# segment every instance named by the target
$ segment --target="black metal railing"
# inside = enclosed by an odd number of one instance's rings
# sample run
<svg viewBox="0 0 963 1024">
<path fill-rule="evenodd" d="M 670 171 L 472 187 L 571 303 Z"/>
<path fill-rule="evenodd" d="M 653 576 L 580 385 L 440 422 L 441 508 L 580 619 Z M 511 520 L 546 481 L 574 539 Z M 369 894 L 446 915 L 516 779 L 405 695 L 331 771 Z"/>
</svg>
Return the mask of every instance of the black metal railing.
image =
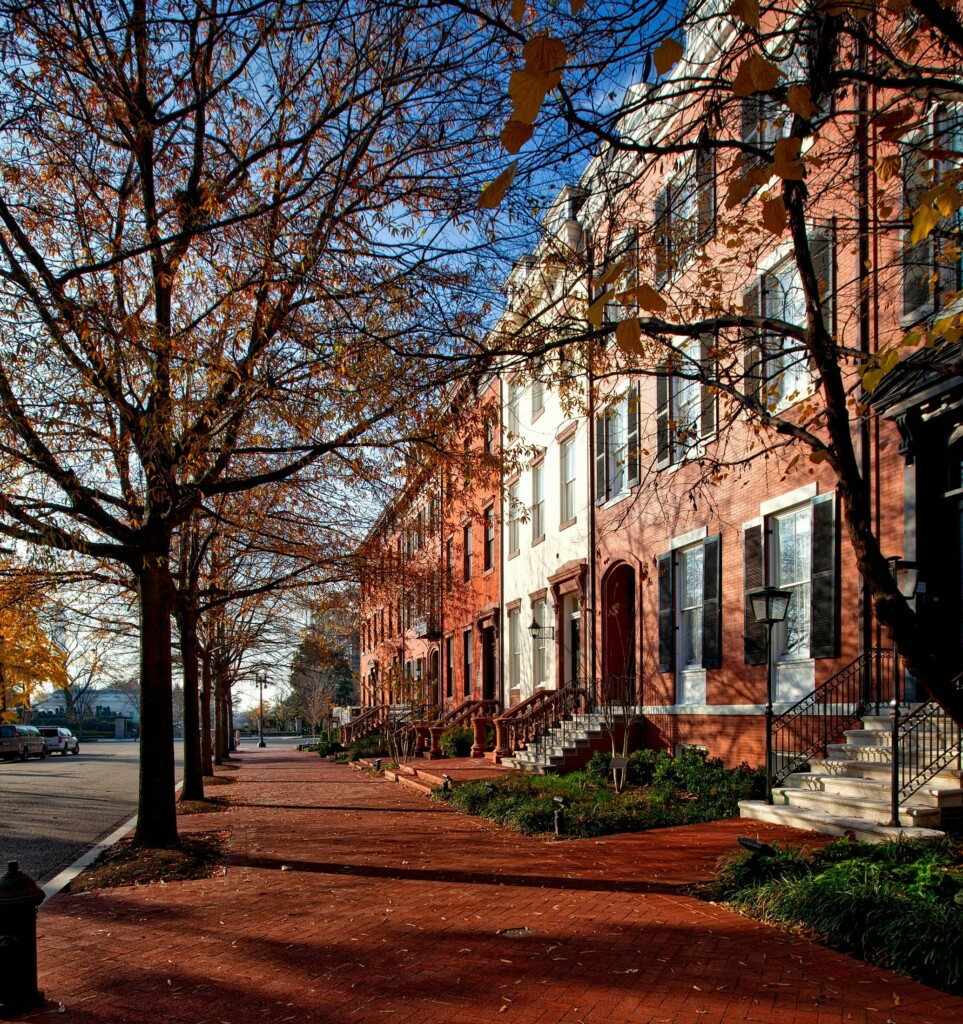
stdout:
<svg viewBox="0 0 963 1024">
<path fill-rule="evenodd" d="M 898 664 L 892 649 L 873 648 L 862 654 L 810 694 L 785 711 L 772 718 L 772 783 L 777 786 L 816 757 L 826 757 L 828 745 L 842 742 L 846 731 L 855 728 L 863 715 L 889 706 L 895 700 L 898 706 L 902 701 Z"/>
<path fill-rule="evenodd" d="M 891 823 L 899 826 L 900 806 L 943 770 L 963 767 L 963 746 L 960 726 L 936 701 L 930 701 L 903 715 L 899 702 L 894 702 L 892 730 Z M 963 693 L 963 673 L 954 679 L 951 684 L 958 693 Z"/>
</svg>

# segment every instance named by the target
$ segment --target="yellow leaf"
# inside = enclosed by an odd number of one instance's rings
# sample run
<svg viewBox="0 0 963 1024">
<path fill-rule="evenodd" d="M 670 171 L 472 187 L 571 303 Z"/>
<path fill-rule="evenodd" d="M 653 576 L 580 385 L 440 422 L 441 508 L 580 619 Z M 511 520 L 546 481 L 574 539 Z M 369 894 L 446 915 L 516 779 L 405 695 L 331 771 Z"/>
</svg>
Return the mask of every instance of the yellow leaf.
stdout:
<svg viewBox="0 0 963 1024">
<path fill-rule="evenodd" d="M 513 0 L 512 4 L 511 13 L 512 17 L 517 23 L 521 24 L 524 18 L 526 8 L 527 4 L 527 0 Z"/>
<path fill-rule="evenodd" d="M 816 111 L 811 99 L 811 92 L 808 86 L 790 85 L 787 91 L 787 104 L 792 111 L 808 121 Z"/>
<path fill-rule="evenodd" d="M 778 236 L 783 233 L 787 225 L 787 214 L 783 198 L 781 196 L 768 200 L 763 203 L 763 225 L 770 232 Z"/>
<path fill-rule="evenodd" d="M 735 96 L 744 97 L 759 91 L 768 91 L 775 87 L 783 73 L 774 65 L 758 54 L 754 53 L 742 61 L 739 66 L 732 85 L 732 91 Z"/>
<path fill-rule="evenodd" d="M 910 242 L 914 245 L 926 239 L 939 222 L 940 218 L 939 212 L 931 206 L 923 206 L 913 215 L 913 227 Z"/>
<path fill-rule="evenodd" d="M 501 202 L 514 179 L 518 166 L 518 160 L 511 163 L 496 179 L 485 186 L 478 200 L 478 207 L 484 209 L 495 209 Z"/>
<path fill-rule="evenodd" d="M 615 289 L 608 289 L 606 292 L 594 301 L 589 308 L 587 317 L 590 324 L 597 329 L 601 327 L 605 305 L 615 296 Z"/>
<path fill-rule="evenodd" d="M 879 364 L 881 371 L 885 374 L 892 370 L 900 362 L 900 356 L 898 348 L 893 348 L 880 353 L 879 357 Z"/>
<path fill-rule="evenodd" d="M 567 57 L 567 51 L 564 43 L 560 40 L 546 36 L 540 35 L 530 38 L 523 48 L 522 55 L 525 61 L 525 70 L 536 73 L 557 71 L 564 67 Z"/>
<path fill-rule="evenodd" d="M 749 196 L 752 191 L 752 186 L 746 177 L 741 177 L 730 181 L 729 187 L 725 202 L 726 209 L 730 210 L 741 203 Z"/>
<path fill-rule="evenodd" d="M 571 11 L 572 15 L 576 15 L 580 11 L 584 5 L 587 0 L 571 0 Z"/>
<path fill-rule="evenodd" d="M 665 75 L 681 59 L 684 49 L 683 43 L 670 38 L 665 40 L 653 51 L 653 62 L 659 75 Z"/>
<path fill-rule="evenodd" d="M 531 72 L 526 70 L 515 70 L 510 77 L 508 90 L 513 103 L 513 120 L 526 124 L 532 124 L 537 117 L 547 93 L 559 83 L 561 77 L 560 73 Z"/>
<path fill-rule="evenodd" d="M 635 290 L 635 298 L 641 308 L 653 312 L 665 312 L 667 309 L 667 303 L 652 287 L 644 283 L 638 286 Z"/>
<path fill-rule="evenodd" d="M 826 460 L 830 453 L 824 449 L 812 452 L 809 456 L 809 460 L 813 463 L 818 464 Z"/>
<path fill-rule="evenodd" d="M 775 146 L 775 161 L 770 169 L 772 173 L 786 180 L 802 180 L 804 176 L 804 166 L 799 157 L 801 150 L 801 139 L 794 137 L 778 139 Z"/>
<path fill-rule="evenodd" d="M 878 157 L 876 163 L 875 168 L 878 180 L 883 184 L 898 174 L 901 167 L 901 158 L 899 154 L 889 154 Z"/>
<path fill-rule="evenodd" d="M 728 11 L 750 28 L 760 29 L 760 12 L 758 0 L 734 0 Z"/>
<path fill-rule="evenodd" d="M 500 134 L 501 143 L 506 150 L 513 155 L 518 153 L 523 145 L 530 140 L 533 134 L 532 126 L 516 120 L 509 120 Z"/>
<path fill-rule="evenodd" d="M 620 349 L 630 354 L 643 355 L 643 348 L 641 344 L 641 332 L 638 317 L 618 322 L 616 329 L 616 341 Z"/>
<path fill-rule="evenodd" d="M 960 207 L 963 201 L 957 188 L 951 184 L 942 184 L 929 192 L 923 197 L 923 201 L 933 204 L 943 217 L 951 217 Z"/>
<path fill-rule="evenodd" d="M 632 257 L 626 257 L 621 260 L 613 264 L 605 270 L 603 274 L 593 281 L 594 287 L 602 287 L 610 285 L 617 280 L 632 263 Z"/>
</svg>

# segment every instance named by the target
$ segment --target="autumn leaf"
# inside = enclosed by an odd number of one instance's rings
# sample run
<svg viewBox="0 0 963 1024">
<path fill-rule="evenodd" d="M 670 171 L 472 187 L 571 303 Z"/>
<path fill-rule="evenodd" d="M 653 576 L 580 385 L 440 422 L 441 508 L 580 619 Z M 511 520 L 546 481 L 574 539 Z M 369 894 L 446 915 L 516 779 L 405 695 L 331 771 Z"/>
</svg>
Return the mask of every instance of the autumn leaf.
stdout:
<svg viewBox="0 0 963 1024">
<path fill-rule="evenodd" d="M 749 27 L 759 29 L 760 27 L 760 12 L 758 0 L 734 0 L 729 9 L 729 13 L 736 17 Z"/>
<path fill-rule="evenodd" d="M 880 156 L 876 159 L 875 170 L 878 179 L 882 184 L 894 177 L 899 173 L 901 166 L 901 158 L 899 154 L 889 154 Z"/>
<path fill-rule="evenodd" d="M 786 180 L 802 180 L 804 176 L 804 166 L 799 157 L 801 150 L 801 140 L 797 136 L 778 139 L 775 146 L 775 161 L 770 169 L 772 173 Z"/>
<path fill-rule="evenodd" d="M 808 86 L 793 84 L 787 90 L 787 104 L 791 110 L 805 120 L 810 120 L 816 110 L 811 98 L 811 92 Z"/>
<path fill-rule="evenodd" d="M 533 72 L 526 70 L 516 70 L 510 75 L 508 92 L 513 102 L 513 120 L 529 125 L 534 122 L 549 91 L 557 86 L 561 80 L 561 72 Z"/>
<path fill-rule="evenodd" d="M 638 318 L 632 318 L 618 322 L 616 326 L 616 341 L 620 349 L 627 353 L 635 355 L 643 355 L 643 349 L 641 342 L 641 331 Z"/>
<path fill-rule="evenodd" d="M 763 204 L 763 225 L 770 232 L 778 236 L 784 232 L 787 225 L 787 214 L 783 198 L 781 196 L 767 200 Z"/>
<path fill-rule="evenodd" d="M 503 146 L 510 154 L 517 154 L 525 143 L 530 140 L 533 134 L 533 129 L 531 125 L 513 119 L 508 121 L 500 134 L 500 139 Z"/>
<path fill-rule="evenodd" d="M 768 91 L 775 87 L 783 73 L 774 65 L 759 55 L 754 53 L 740 63 L 732 85 L 732 93 L 738 97 L 744 97 L 760 91 Z"/>
<path fill-rule="evenodd" d="M 652 287 L 644 283 L 638 286 L 634 291 L 634 298 L 638 303 L 640 307 L 651 312 L 665 312 L 667 309 L 667 302 Z"/>
<path fill-rule="evenodd" d="M 527 4 L 527 0 L 513 0 L 511 10 L 511 17 L 519 24 L 521 24 L 524 18 Z"/>
<path fill-rule="evenodd" d="M 607 268 L 603 274 L 593 281 L 594 287 L 602 287 L 610 285 L 618 279 L 632 264 L 632 257 L 626 257 Z"/>
<path fill-rule="evenodd" d="M 564 67 L 567 59 L 567 51 L 564 43 L 560 40 L 546 36 L 540 35 L 530 38 L 523 48 L 522 55 L 525 62 L 525 70 L 536 73 L 556 71 Z"/>
<path fill-rule="evenodd" d="M 926 239 L 939 222 L 940 218 L 940 212 L 930 205 L 924 205 L 913 215 L 913 226 L 910 243 L 914 245 Z"/>
<path fill-rule="evenodd" d="M 809 456 L 809 461 L 815 464 L 823 463 L 829 456 L 829 451 L 825 449 L 821 449 L 811 453 Z"/>
<path fill-rule="evenodd" d="M 608 289 L 606 292 L 594 301 L 589 308 L 587 317 L 590 324 L 597 329 L 601 327 L 605 305 L 615 296 L 615 289 Z"/>
<path fill-rule="evenodd" d="M 653 59 L 658 75 L 666 75 L 671 69 L 682 57 L 684 50 L 683 43 L 670 38 L 665 40 L 653 51 Z"/>
<path fill-rule="evenodd" d="M 963 198 L 956 187 L 949 183 L 944 183 L 926 193 L 922 198 L 924 204 L 933 205 L 943 217 L 952 217 L 963 203 Z"/>
<path fill-rule="evenodd" d="M 586 0 L 571 0 L 571 11 L 572 15 L 576 15 L 583 7 L 585 4 Z"/>
<path fill-rule="evenodd" d="M 745 200 L 752 193 L 752 186 L 746 177 L 740 177 L 730 181 L 729 187 L 725 201 L 725 209 L 730 210 Z"/>
<path fill-rule="evenodd" d="M 478 200 L 478 207 L 482 209 L 495 209 L 501 202 L 514 179 L 518 168 L 518 160 L 511 163 L 496 179 L 485 186 Z"/>
</svg>

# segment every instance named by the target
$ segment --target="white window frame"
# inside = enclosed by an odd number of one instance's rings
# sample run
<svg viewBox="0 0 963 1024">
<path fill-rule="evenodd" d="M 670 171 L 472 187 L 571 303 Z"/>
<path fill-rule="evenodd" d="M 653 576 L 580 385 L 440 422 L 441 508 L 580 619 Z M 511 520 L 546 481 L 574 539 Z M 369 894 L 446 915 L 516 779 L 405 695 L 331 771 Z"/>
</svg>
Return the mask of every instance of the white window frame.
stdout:
<svg viewBox="0 0 963 1024">
<path fill-rule="evenodd" d="M 508 507 L 507 538 L 507 554 L 511 556 L 517 554 L 520 550 L 520 519 L 521 515 L 520 502 L 520 482 L 516 480 L 508 485 L 507 493 Z"/>
<path fill-rule="evenodd" d="M 513 608 L 508 613 L 509 657 L 509 689 L 519 689 L 521 684 L 522 633 L 521 626 L 521 608 Z"/>
<path fill-rule="evenodd" d="M 541 633 L 533 642 L 533 688 L 540 688 L 548 687 L 548 640 L 545 629 L 547 625 L 548 609 L 547 599 L 542 598 L 533 602 L 533 617 L 542 628 Z"/>
<path fill-rule="evenodd" d="M 545 537 L 545 505 L 544 482 L 544 458 L 531 467 L 532 499 L 531 512 L 532 538 L 533 544 Z"/>
<path fill-rule="evenodd" d="M 576 520 L 577 510 L 577 495 L 576 438 L 572 436 L 561 442 L 559 446 L 560 480 L 560 519 L 562 523 L 568 523 Z"/>
</svg>

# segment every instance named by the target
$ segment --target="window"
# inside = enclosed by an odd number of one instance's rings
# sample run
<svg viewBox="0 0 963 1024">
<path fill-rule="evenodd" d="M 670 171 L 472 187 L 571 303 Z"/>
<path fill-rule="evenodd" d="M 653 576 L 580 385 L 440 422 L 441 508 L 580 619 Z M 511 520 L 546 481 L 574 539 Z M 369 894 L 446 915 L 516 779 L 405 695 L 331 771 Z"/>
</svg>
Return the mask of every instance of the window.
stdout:
<svg viewBox="0 0 963 1024">
<path fill-rule="evenodd" d="M 517 379 L 509 383 L 508 390 L 508 395 L 506 425 L 507 429 L 510 434 L 516 436 L 520 435 L 520 417 L 522 390 L 521 384 Z"/>
<path fill-rule="evenodd" d="M 509 685 L 511 689 L 519 689 L 521 682 L 522 631 L 521 624 L 521 612 L 518 607 L 508 612 L 509 662 Z"/>
<path fill-rule="evenodd" d="M 744 584 L 746 592 L 765 585 L 767 581 L 792 593 L 786 621 L 773 631 L 774 659 L 781 661 L 834 657 L 837 653 L 838 621 L 838 536 L 834 495 L 828 494 L 770 516 L 763 523 L 751 524 L 744 529 Z M 747 664 L 766 664 L 766 629 L 756 622 L 747 596 L 745 600 L 745 659 Z"/>
<path fill-rule="evenodd" d="M 447 637 L 445 641 L 445 660 L 446 682 L 446 694 L 448 698 L 453 698 L 454 682 L 454 641 L 453 637 Z"/>
<path fill-rule="evenodd" d="M 767 151 L 765 157 L 749 158 L 750 166 L 765 167 L 772 163 L 771 154 L 777 140 L 786 134 L 787 128 L 785 110 L 780 108 L 779 102 L 773 97 L 755 93 L 741 100 L 741 136 L 743 142 Z"/>
<path fill-rule="evenodd" d="M 534 422 L 541 414 L 544 410 L 545 402 L 545 389 L 543 381 L 537 378 L 532 380 L 531 389 L 531 401 L 532 421 Z"/>
<path fill-rule="evenodd" d="M 576 473 L 575 442 L 574 437 L 560 443 L 560 504 L 561 520 L 563 524 L 570 523 L 576 519 Z"/>
<path fill-rule="evenodd" d="M 719 668 L 721 664 L 721 535 L 714 535 L 702 541 L 659 556 L 658 564 L 659 636 L 659 671 L 677 670 L 682 675 L 698 670 Z M 696 691 L 698 699 L 687 699 L 681 686 L 677 693 L 677 703 L 705 703 L 705 691 L 703 683 Z"/>
<path fill-rule="evenodd" d="M 714 235 L 716 210 L 714 150 L 710 149 L 689 154 L 683 158 L 679 172 L 655 198 L 653 212 L 655 247 L 655 287 L 661 288 L 696 255 L 698 247 L 705 245 Z"/>
<path fill-rule="evenodd" d="M 495 547 L 494 511 L 492 506 L 484 510 L 484 549 L 483 553 L 484 571 L 491 571 L 494 567 Z"/>
<path fill-rule="evenodd" d="M 446 588 L 448 592 L 452 592 L 454 585 L 454 537 L 447 537 L 445 545 Z"/>
<path fill-rule="evenodd" d="M 494 450 L 495 424 L 489 415 L 485 420 L 484 427 L 484 451 L 488 454 L 492 454 Z"/>
<path fill-rule="evenodd" d="M 508 485 L 508 521 L 507 528 L 508 536 L 507 541 L 508 555 L 510 556 L 518 553 L 520 549 L 520 521 L 519 517 L 521 513 L 520 504 L 519 483 L 517 480 Z"/>
<path fill-rule="evenodd" d="M 544 467 L 544 462 L 541 461 L 532 466 L 531 474 L 532 486 L 532 502 L 531 511 L 532 533 L 533 542 L 542 539 L 545 533 L 544 485 L 543 481 Z"/>
<path fill-rule="evenodd" d="M 463 527 L 463 578 L 465 582 L 470 581 L 472 576 L 472 546 L 473 542 L 472 529 L 470 522 Z"/>
<path fill-rule="evenodd" d="M 903 244 L 901 252 L 902 274 L 902 310 L 905 320 L 913 322 L 945 306 L 944 296 L 961 288 L 960 248 L 963 213 L 957 211 L 948 217 L 942 217 L 934 229 L 925 239 L 912 244 L 913 215 L 920 209 L 924 195 L 936 186 L 949 174 L 959 170 L 963 153 L 963 130 L 957 113 L 940 106 L 934 113 L 930 133 L 903 145 Z"/>
<path fill-rule="evenodd" d="M 656 400 L 657 468 L 663 468 L 683 461 L 694 453 L 698 454 L 699 443 L 716 432 L 717 398 L 709 382 L 716 377 L 710 339 L 693 339 L 683 347 L 675 365 L 676 373 L 670 372 L 668 363 L 663 363 L 656 379 Z"/>
<path fill-rule="evenodd" d="M 638 306 L 634 301 L 622 302 L 617 297 L 618 293 L 627 291 L 636 287 L 638 280 L 639 250 L 637 233 L 633 231 L 626 231 L 606 255 L 603 272 L 592 284 L 593 301 L 600 298 L 609 290 L 616 292 L 605 303 L 603 314 L 603 322 L 611 324 L 636 315 Z"/>
<path fill-rule="evenodd" d="M 596 420 L 595 458 L 596 470 L 596 503 L 600 505 L 625 493 L 638 483 L 639 426 L 638 389 L 634 384 L 623 397 L 612 402 Z"/>
<path fill-rule="evenodd" d="M 469 628 L 463 631 L 463 693 L 465 697 L 471 697 L 472 691 L 473 637 L 472 629 Z"/>
<path fill-rule="evenodd" d="M 543 635 L 534 640 L 533 682 L 535 687 L 547 685 L 548 681 L 548 638 Z M 547 603 L 543 598 L 535 602 L 533 606 L 533 615 L 535 620 L 544 632 L 545 627 L 549 625 Z"/>
</svg>

